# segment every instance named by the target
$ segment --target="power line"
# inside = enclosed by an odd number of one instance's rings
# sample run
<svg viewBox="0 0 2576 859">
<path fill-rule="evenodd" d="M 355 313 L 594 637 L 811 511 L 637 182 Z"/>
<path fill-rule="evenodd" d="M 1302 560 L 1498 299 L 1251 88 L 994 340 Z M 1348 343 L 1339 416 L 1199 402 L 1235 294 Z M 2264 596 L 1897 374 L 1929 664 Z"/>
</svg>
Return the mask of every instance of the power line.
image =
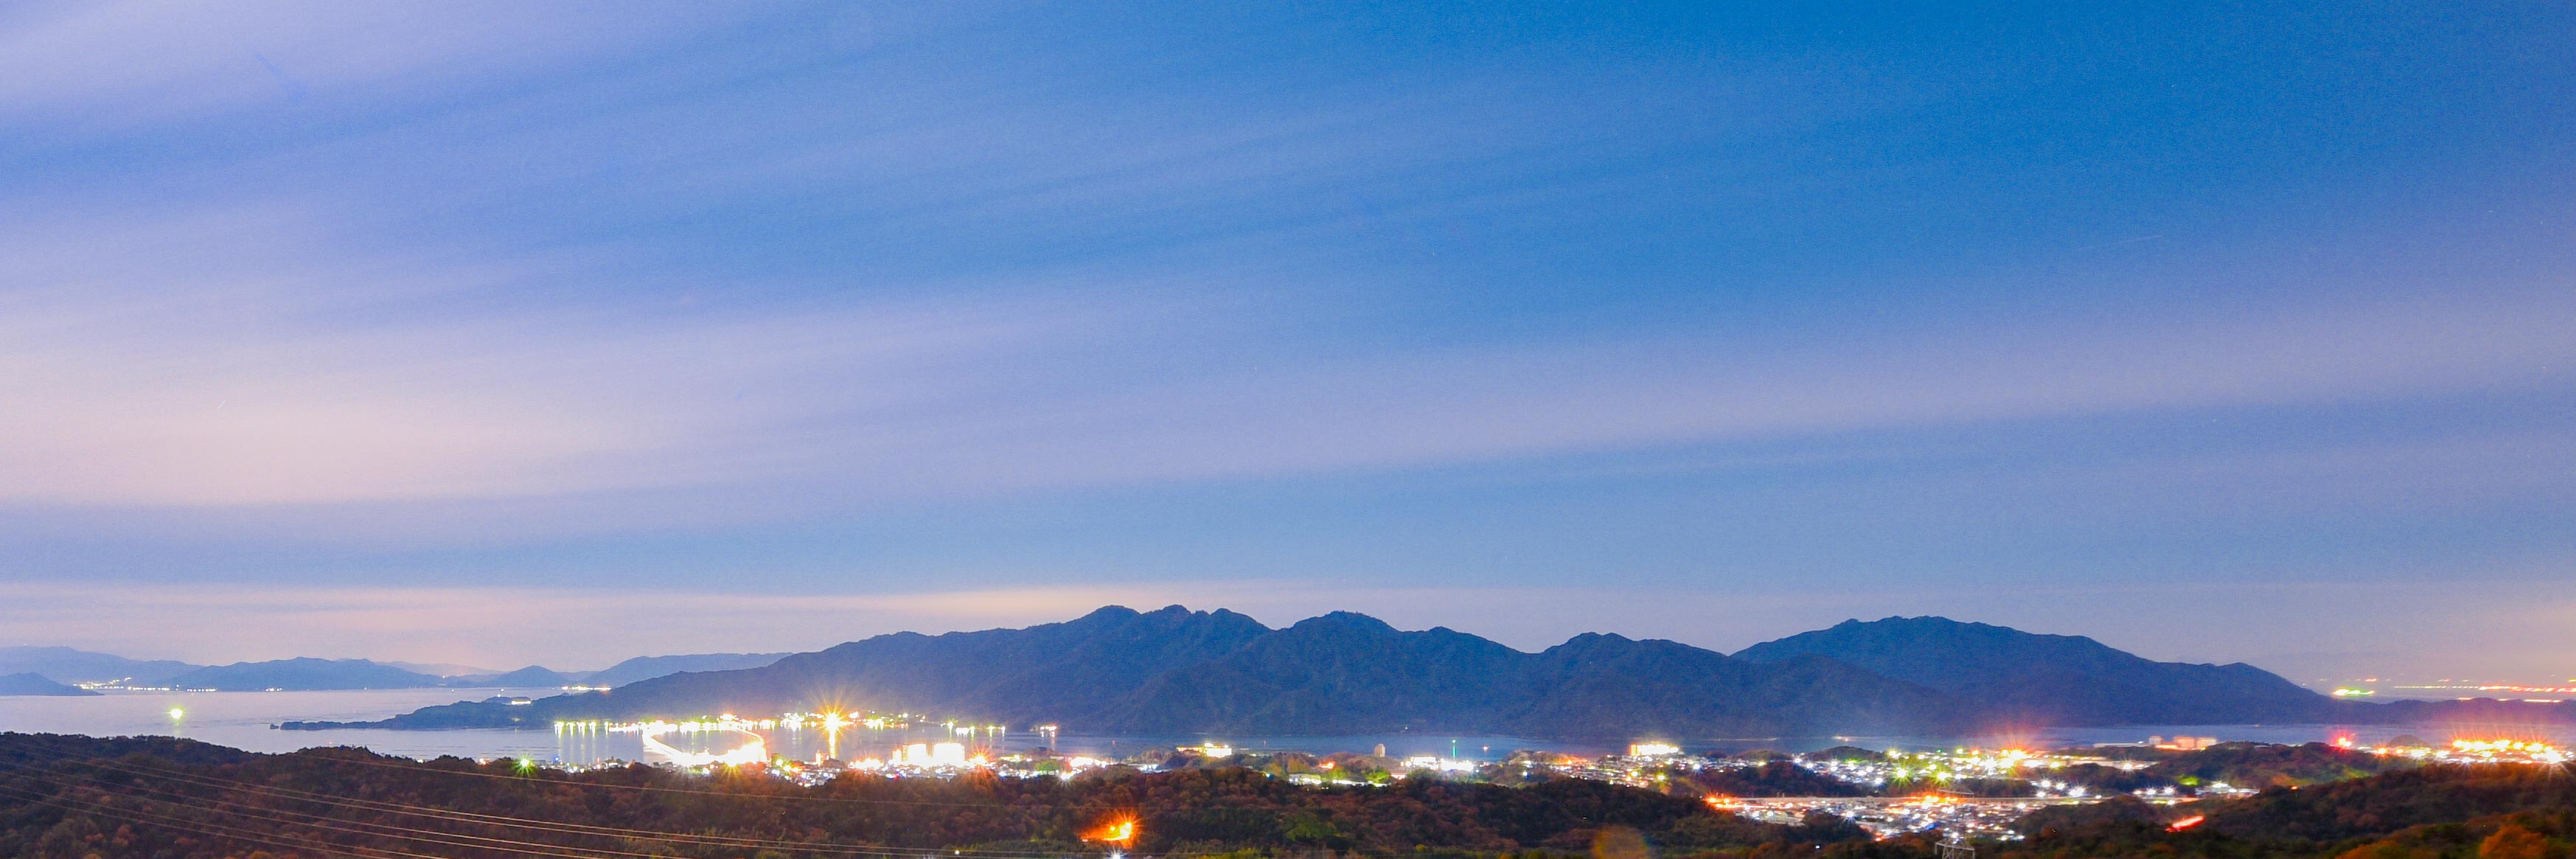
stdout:
<svg viewBox="0 0 2576 859">
<path fill-rule="evenodd" d="M 149 826 L 279 848 L 316 851 L 331 855 L 369 859 L 378 859 L 390 855 L 410 859 L 445 859 L 436 856 L 370 848 L 368 853 L 353 852 L 338 845 L 284 834 L 256 832 L 136 809 L 123 809 L 106 802 L 89 801 L 67 796 L 53 796 L 14 786 L 0 785 L 0 790 L 30 795 L 22 800 L 68 811 L 79 811 L 68 802 L 87 806 L 112 818 L 137 817 L 162 819 L 162 823 L 144 823 Z"/>
</svg>

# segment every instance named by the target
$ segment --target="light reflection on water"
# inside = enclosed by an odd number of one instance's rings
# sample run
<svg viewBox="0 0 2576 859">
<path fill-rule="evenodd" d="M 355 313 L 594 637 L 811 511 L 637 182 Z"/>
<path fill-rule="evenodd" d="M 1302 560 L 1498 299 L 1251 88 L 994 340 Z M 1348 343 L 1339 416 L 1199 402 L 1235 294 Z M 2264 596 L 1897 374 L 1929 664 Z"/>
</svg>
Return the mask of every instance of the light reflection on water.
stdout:
<svg viewBox="0 0 2576 859">
<path fill-rule="evenodd" d="M 477 758 L 518 757 L 577 765 L 613 760 L 651 760 L 637 734 L 594 730 L 280 731 L 267 726 L 287 720 L 368 721 L 426 706 L 504 695 L 542 697 L 556 690 L 425 689 L 318 692 L 121 692 L 92 697 L 0 696 L 0 731 L 122 735 L 175 735 L 257 752 L 283 752 L 315 746 L 359 746 L 385 754 L 421 758 L 449 755 Z M 1746 738 L 1681 742 L 1690 751 L 1770 749 L 1797 753 L 1845 744 L 1875 748 L 2050 747 L 2144 740 L 2149 735 L 2215 736 L 2223 741 L 2314 742 L 2347 735 L 2367 745 L 2409 733 L 2437 743 L 2458 736 L 2518 736 L 2576 744 L 2576 727 L 2468 726 L 2456 732 L 2439 727 L 2295 725 L 2163 726 L 2060 728 L 1981 738 L 1892 737 Z M 1373 752 L 1380 744 L 1392 756 L 1433 755 L 1473 760 L 1498 760 L 1519 749 L 1536 749 L 1590 755 L 1622 750 L 1622 743 L 1416 733 L 1344 736 L 1061 736 L 1054 745 L 1060 753 L 1120 759 L 1145 750 L 1220 740 L 1246 751 Z M 1004 753 L 1043 748 L 1046 741 L 1031 732 L 1010 733 L 1000 738 L 960 738 L 936 724 L 900 730 L 849 726 L 834 732 L 816 727 L 759 731 L 772 754 L 799 760 L 883 758 L 899 745 L 973 739 L 970 750 Z M 720 753 L 744 740 L 741 734 L 673 732 L 660 739 L 685 752 Z M 168 716 L 173 707 L 185 713 L 178 721 Z"/>
</svg>

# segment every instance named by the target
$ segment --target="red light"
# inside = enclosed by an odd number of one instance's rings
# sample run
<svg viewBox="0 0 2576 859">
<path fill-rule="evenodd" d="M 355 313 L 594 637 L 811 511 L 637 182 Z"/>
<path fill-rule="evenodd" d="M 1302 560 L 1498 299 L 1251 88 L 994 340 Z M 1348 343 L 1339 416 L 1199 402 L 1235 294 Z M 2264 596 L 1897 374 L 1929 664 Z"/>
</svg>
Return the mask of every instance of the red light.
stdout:
<svg viewBox="0 0 2576 859">
<path fill-rule="evenodd" d="M 2205 817 L 2197 815 L 2178 820 L 2169 825 L 2169 831 L 2181 831 L 2196 826 L 2204 821 Z"/>
</svg>

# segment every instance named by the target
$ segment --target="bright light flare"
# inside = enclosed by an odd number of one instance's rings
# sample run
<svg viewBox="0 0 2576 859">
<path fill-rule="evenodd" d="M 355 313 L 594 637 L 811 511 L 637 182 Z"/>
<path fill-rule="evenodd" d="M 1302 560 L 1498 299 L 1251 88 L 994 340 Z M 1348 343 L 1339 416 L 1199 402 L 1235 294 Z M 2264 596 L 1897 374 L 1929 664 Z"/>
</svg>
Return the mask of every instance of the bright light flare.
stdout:
<svg viewBox="0 0 2576 859">
<path fill-rule="evenodd" d="M 1124 846 L 1131 845 L 1138 835 L 1138 822 L 1134 817 L 1122 816 L 1111 820 L 1082 835 L 1083 840 L 1109 843 Z"/>
<path fill-rule="evenodd" d="M 2169 825 L 2169 831 L 2180 831 L 2197 826 L 2205 820 L 2205 816 L 2195 815 L 2178 820 Z"/>
</svg>

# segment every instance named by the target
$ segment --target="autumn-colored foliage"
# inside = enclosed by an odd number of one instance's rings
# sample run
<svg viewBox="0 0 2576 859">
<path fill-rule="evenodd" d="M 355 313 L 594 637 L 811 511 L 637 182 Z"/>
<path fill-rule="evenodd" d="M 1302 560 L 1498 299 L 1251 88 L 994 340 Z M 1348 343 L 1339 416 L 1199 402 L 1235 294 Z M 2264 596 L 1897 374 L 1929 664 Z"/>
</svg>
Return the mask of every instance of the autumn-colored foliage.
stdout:
<svg viewBox="0 0 2576 859">
<path fill-rule="evenodd" d="M 1584 855 L 1607 826 L 1633 833 L 1665 852 L 1745 851 L 1768 844 L 1794 845 L 1809 856 L 1819 842 L 1867 837 L 1836 818 L 1794 827 L 1763 824 L 1720 813 L 1693 799 L 1593 781 L 1565 779 L 1518 787 L 1406 778 L 1382 788 L 1307 788 L 1239 766 L 1144 773 L 1122 767 L 1072 778 L 897 779 L 855 774 L 810 788 L 754 771 L 699 778 L 644 765 L 569 774 L 456 759 L 416 762 L 348 749 L 315 749 L 288 755 L 253 755 L 185 741 L 0 735 L 0 856 L 70 859 L 146 856 L 162 859 L 234 859 L 262 849 L 279 859 L 379 850 L 443 857 L 538 855 L 715 857 L 837 855 L 855 846 L 988 859 L 1099 856 L 1114 846 L 1141 856 L 1232 854 L 1281 857 Z M 1105 821 L 1133 821 L 1117 838 L 1097 838 Z"/>
</svg>

